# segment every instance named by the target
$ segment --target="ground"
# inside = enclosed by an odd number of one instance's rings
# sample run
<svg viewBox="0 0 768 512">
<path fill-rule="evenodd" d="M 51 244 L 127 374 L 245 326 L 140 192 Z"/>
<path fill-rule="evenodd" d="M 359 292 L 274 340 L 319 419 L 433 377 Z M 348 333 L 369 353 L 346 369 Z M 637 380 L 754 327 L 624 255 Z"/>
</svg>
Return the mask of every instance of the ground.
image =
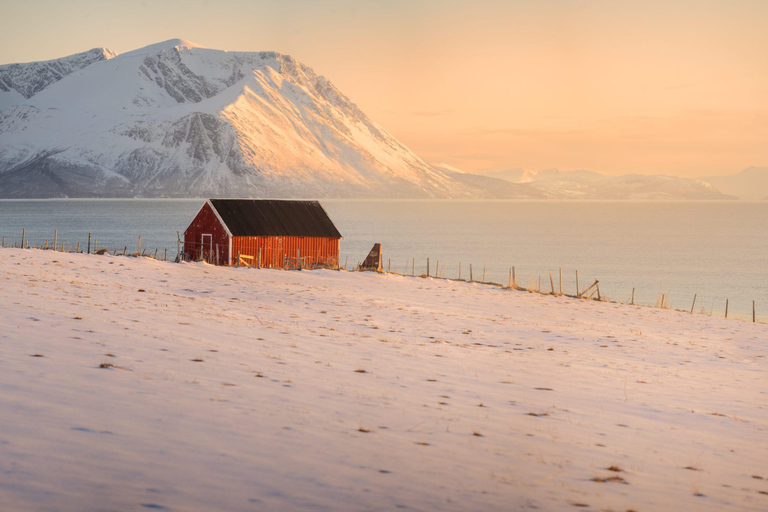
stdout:
<svg viewBox="0 0 768 512">
<path fill-rule="evenodd" d="M 0 508 L 10 511 L 157 510 L 570 510 L 768 510 L 768 326 L 681 312 L 511 291 L 479 284 L 366 273 L 260 270 L 34 250 L 1 249 L 0 264 Z"/>
</svg>

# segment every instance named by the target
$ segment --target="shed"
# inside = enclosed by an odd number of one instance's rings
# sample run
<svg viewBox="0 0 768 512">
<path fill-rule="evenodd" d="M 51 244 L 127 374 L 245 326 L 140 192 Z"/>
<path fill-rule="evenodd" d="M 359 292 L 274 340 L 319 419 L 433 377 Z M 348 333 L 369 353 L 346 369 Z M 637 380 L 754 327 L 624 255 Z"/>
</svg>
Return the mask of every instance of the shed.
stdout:
<svg viewBox="0 0 768 512">
<path fill-rule="evenodd" d="M 337 268 L 341 235 L 318 201 L 237 199 L 208 199 L 184 233 L 184 254 L 186 259 L 196 260 L 201 259 L 214 264 L 227 265 L 244 265 L 271 268 Z"/>
</svg>

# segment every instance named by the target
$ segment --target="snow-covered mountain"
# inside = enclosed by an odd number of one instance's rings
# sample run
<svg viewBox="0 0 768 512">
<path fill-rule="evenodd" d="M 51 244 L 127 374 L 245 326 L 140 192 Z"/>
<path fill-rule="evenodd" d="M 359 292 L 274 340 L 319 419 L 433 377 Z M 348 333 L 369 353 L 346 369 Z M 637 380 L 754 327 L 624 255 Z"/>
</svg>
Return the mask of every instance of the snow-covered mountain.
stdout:
<svg viewBox="0 0 768 512">
<path fill-rule="evenodd" d="M 271 52 L 231 52 L 204 48 L 183 40 L 175 39 L 118 55 L 103 48 L 48 62 L 0 66 L 0 87 L 5 95 L 0 106 L 0 197 L 176 196 L 299 197 L 541 197 L 540 191 L 487 178 L 474 179 L 428 164 L 374 122 L 324 77 L 287 55 Z"/>
<path fill-rule="evenodd" d="M 733 195 L 745 200 L 768 200 L 768 167 L 761 167 L 751 166 L 734 175 L 713 176 L 698 178 L 701 180 L 709 183 L 725 193 Z"/>
<path fill-rule="evenodd" d="M 519 185 L 527 185 L 552 197 L 573 199 L 596 200 L 672 200 L 687 199 L 692 200 L 735 199 L 734 197 L 724 194 L 708 183 L 698 179 L 676 177 L 661 175 L 606 175 L 586 170 L 560 171 L 556 169 L 534 170 L 513 169 L 489 173 L 488 176 L 503 179 Z"/>
</svg>

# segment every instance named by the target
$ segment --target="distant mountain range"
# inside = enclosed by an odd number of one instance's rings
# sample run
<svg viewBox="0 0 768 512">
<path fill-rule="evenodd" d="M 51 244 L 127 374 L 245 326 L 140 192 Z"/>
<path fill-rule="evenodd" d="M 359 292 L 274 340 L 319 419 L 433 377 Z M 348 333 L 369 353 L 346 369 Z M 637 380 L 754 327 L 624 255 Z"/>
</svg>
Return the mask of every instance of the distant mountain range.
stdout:
<svg viewBox="0 0 768 512">
<path fill-rule="evenodd" d="M 699 178 L 700 180 L 705 181 L 711 184 L 719 190 L 726 194 L 733 195 L 745 200 L 768 200 L 768 167 L 757 167 L 751 166 L 734 175 L 722 176 L 712 176 Z"/>
<path fill-rule="evenodd" d="M 100 48 L 50 61 L 0 66 L 0 198 L 59 197 L 270 197 L 604 199 L 725 199 L 730 197 L 703 181 L 657 176 L 606 177 L 594 173 L 543 171 L 533 174 L 495 173 L 487 176 L 465 173 L 448 166 L 428 164 L 373 121 L 328 80 L 289 56 L 273 52 L 231 52 L 204 48 L 176 38 L 122 54 Z"/>
<path fill-rule="evenodd" d="M 560 171 L 556 169 L 534 170 L 514 169 L 487 173 L 487 176 L 506 180 L 518 184 L 526 184 L 544 192 L 560 198 L 566 198 L 592 200 L 619 200 L 734 199 L 757 200 L 768 199 L 768 168 L 751 167 L 735 175 L 695 178 L 683 178 L 660 175 L 606 175 L 586 170 Z"/>
</svg>

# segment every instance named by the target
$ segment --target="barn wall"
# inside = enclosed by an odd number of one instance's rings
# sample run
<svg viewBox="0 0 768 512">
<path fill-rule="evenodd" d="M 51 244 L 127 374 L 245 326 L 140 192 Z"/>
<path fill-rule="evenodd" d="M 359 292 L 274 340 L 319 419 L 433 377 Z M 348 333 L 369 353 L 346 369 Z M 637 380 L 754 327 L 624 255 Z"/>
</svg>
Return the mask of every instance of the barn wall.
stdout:
<svg viewBox="0 0 768 512">
<path fill-rule="evenodd" d="M 339 249 L 339 239 L 322 237 L 233 237 L 233 247 L 232 252 L 233 264 L 237 264 L 238 254 L 253 257 L 252 263 L 255 267 L 258 263 L 259 248 L 262 248 L 261 266 L 268 268 L 284 268 L 286 257 L 290 260 L 289 267 L 295 264 L 297 257 L 297 249 L 300 253 L 303 267 L 327 267 L 334 268 L 338 267 Z M 252 260 L 246 259 L 249 263 Z"/>
<path fill-rule="evenodd" d="M 212 263 L 216 263 L 216 252 L 218 243 L 218 259 L 219 263 L 224 265 L 228 264 L 229 246 L 228 234 L 225 228 L 220 222 L 210 205 L 206 203 L 184 233 L 184 250 L 185 258 L 189 260 L 197 260 L 201 258 Z M 205 248 L 201 244 L 202 234 L 209 234 L 213 235 L 212 246 L 212 252 L 207 241 L 207 236 Z"/>
</svg>

